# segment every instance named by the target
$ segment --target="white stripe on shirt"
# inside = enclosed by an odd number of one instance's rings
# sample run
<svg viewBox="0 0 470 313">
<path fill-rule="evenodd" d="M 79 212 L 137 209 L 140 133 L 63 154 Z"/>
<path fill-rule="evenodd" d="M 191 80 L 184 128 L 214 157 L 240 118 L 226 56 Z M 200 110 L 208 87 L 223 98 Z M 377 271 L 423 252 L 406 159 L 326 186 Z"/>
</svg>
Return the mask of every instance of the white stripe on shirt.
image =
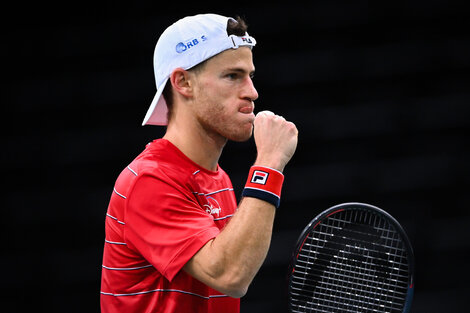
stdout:
<svg viewBox="0 0 470 313">
<path fill-rule="evenodd" d="M 228 215 L 224 216 L 225 217 L 214 218 L 214 221 L 222 220 L 228 218 L 232 217 L 234 215 L 232 214 Z"/>
<path fill-rule="evenodd" d="M 201 295 L 191 292 L 181 290 L 173 289 L 156 289 L 154 290 L 144 291 L 140 292 L 130 293 L 117 294 L 109 293 L 101 291 L 100 293 L 104 295 L 109 295 L 117 297 L 120 296 L 129 296 L 145 294 L 155 292 L 177 292 L 181 293 L 195 296 L 208 300 L 212 298 L 216 298 L 229 297 L 226 295 L 213 295 L 205 296 Z"/>
<path fill-rule="evenodd" d="M 127 169 L 128 169 L 136 176 L 138 176 L 137 172 L 132 169 L 128 166 L 127 165 Z"/>
<path fill-rule="evenodd" d="M 117 270 L 121 271 L 122 269 L 122 271 L 129 270 L 135 270 L 151 267 L 153 266 L 150 264 L 148 265 L 138 267 L 122 268 L 118 268 L 108 267 L 104 265 L 101 266 L 104 268 L 110 270 Z"/>
<path fill-rule="evenodd" d="M 221 189 L 216 191 L 210 192 L 206 194 L 197 192 L 193 192 L 193 194 L 200 195 L 208 196 L 211 195 L 222 192 L 227 191 L 232 191 L 235 189 L 231 188 L 223 188 L 225 189 Z"/>
<path fill-rule="evenodd" d="M 127 245 L 126 243 L 122 242 L 118 242 L 110 241 L 105 239 L 105 242 L 110 244 L 123 245 Z"/>
<path fill-rule="evenodd" d="M 125 196 L 120 193 L 114 188 L 113 189 L 113 190 L 116 194 L 125 199 L 126 199 L 126 196 Z"/>
<path fill-rule="evenodd" d="M 121 221 L 120 221 L 115 217 L 111 215 L 108 213 L 106 213 L 106 217 L 107 216 L 113 219 L 117 222 L 123 225 L 125 225 L 125 223 Z"/>
</svg>

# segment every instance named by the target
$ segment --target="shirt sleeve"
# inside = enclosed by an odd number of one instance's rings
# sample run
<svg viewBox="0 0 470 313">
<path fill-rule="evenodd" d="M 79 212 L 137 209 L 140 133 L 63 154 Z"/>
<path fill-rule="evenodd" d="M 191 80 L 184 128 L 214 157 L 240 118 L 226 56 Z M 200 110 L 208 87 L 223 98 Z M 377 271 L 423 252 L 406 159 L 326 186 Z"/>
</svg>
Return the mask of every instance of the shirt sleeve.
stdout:
<svg viewBox="0 0 470 313">
<path fill-rule="evenodd" d="M 132 191 L 129 195 L 125 219 L 125 238 L 129 246 L 134 248 L 166 278 L 171 281 L 191 257 L 210 240 L 219 234 L 220 230 L 214 223 L 212 216 L 203 210 L 190 190 L 170 180 L 166 181 L 150 175 L 142 175 L 136 182 Z"/>
</svg>

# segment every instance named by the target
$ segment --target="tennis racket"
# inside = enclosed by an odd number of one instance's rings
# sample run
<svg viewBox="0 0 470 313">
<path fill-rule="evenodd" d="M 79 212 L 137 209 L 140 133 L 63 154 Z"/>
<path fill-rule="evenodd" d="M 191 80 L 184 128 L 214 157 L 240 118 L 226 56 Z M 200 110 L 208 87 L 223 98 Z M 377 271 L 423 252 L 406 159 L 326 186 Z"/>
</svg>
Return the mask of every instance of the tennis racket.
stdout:
<svg viewBox="0 0 470 313">
<path fill-rule="evenodd" d="M 389 214 L 383 210 L 371 205 L 360 203 L 344 203 L 325 210 L 311 221 L 306 227 L 299 238 L 293 255 L 288 277 L 288 303 L 290 312 L 397 312 L 404 313 L 409 312 L 413 296 L 414 255 L 409 239 L 400 224 Z"/>
</svg>

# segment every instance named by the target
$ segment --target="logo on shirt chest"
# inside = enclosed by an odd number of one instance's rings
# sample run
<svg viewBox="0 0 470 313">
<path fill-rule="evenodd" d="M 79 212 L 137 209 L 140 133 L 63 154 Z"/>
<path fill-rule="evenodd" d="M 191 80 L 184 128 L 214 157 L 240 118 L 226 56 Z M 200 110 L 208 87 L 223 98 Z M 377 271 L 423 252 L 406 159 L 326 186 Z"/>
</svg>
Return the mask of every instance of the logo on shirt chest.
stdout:
<svg viewBox="0 0 470 313">
<path fill-rule="evenodd" d="M 212 197 L 206 197 L 208 203 L 203 205 L 203 208 L 204 206 L 206 212 L 214 216 L 215 217 L 219 217 L 221 210 L 220 206 L 216 199 L 215 199 Z"/>
</svg>

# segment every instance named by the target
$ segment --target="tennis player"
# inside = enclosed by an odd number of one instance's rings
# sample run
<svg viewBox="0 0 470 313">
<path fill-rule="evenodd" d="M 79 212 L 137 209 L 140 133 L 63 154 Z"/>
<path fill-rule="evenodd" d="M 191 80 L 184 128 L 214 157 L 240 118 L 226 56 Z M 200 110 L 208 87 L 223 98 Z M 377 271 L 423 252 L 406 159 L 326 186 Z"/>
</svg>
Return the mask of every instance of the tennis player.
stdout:
<svg viewBox="0 0 470 313">
<path fill-rule="evenodd" d="M 240 311 L 240 301 L 266 257 L 270 243 L 275 212 L 280 203 L 284 167 L 292 157 L 297 145 L 297 130 L 294 124 L 267 110 L 254 115 L 254 101 L 259 97 L 252 80 L 255 69 L 252 59 L 252 49 L 257 41 L 247 33 L 246 23 L 240 18 L 235 19 L 213 14 L 203 14 L 183 18 L 166 29 L 158 40 L 155 50 L 154 63 L 157 91 L 142 125 L 167 125 L 165 135 L 147 145 L 144 151 L 123 170 L 116 181 L 106 216 L 101 289 L 101 309 L 103 313 L 131 312 L 218 312 L 231 313 Z M 248 172 L 247 182 L 238 206 L 230 179 L 217 163 L 227 140 L 247 141 L 254 134 L 257 151 L 256 160 Z"/>
</svg>

